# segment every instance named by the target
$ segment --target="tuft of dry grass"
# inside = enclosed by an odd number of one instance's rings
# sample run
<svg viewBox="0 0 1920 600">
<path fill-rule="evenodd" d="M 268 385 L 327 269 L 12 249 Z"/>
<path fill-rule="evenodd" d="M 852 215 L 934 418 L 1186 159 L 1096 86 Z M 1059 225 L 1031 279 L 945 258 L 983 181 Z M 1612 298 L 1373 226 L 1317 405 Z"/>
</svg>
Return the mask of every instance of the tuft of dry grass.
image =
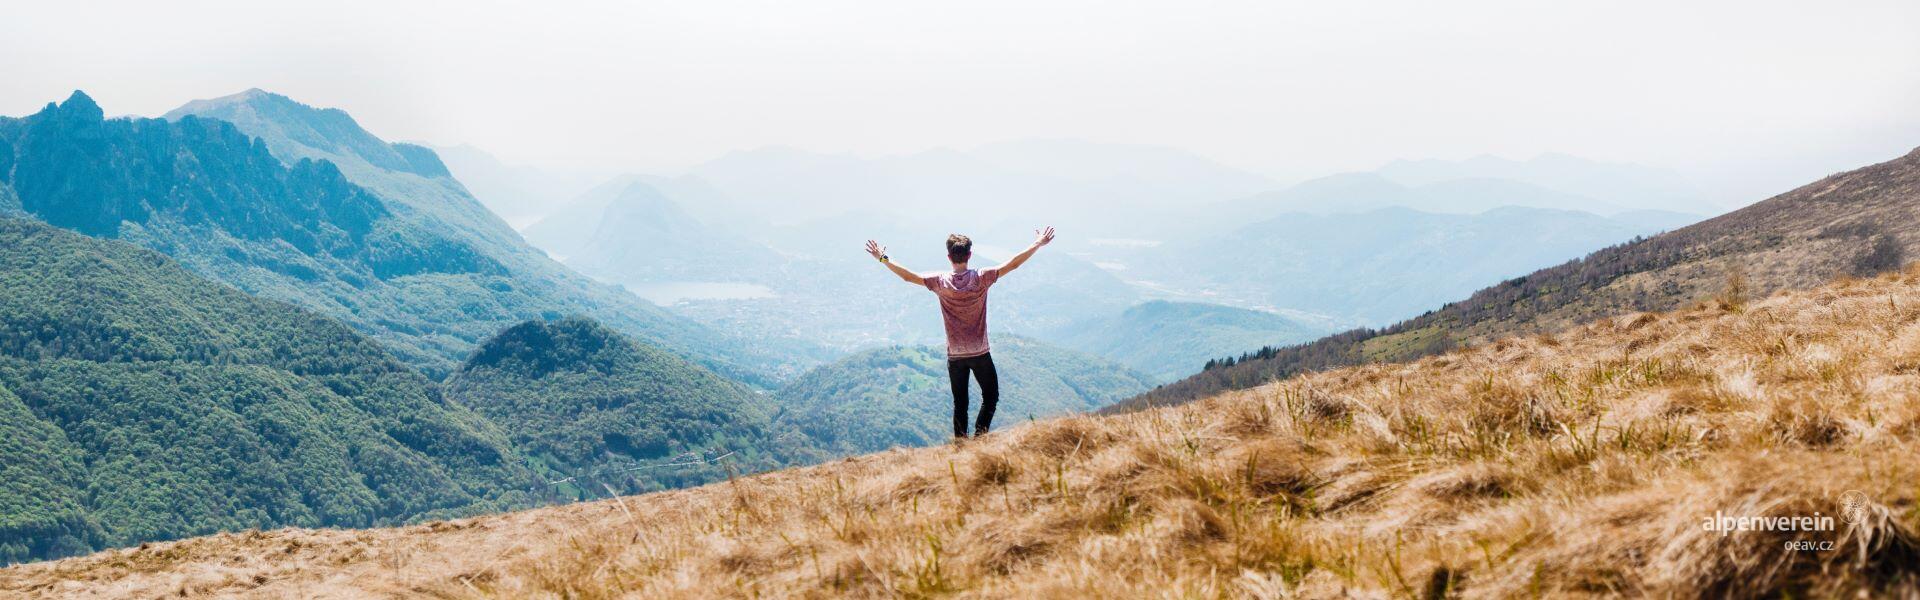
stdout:
<svg viewBox="0 0 1920 600">
<path fill-rule="evenodd" d="M 329 597 L 418 596 L 451 598 L 936 597 L 1485 597 L 1597 595 L 1692 596 L 1920 596 L 1920 486 L 1920 272 L 1911 270 L 1758 300 L 1735 298 L 1674 313 L 1627 315 L 1553 334 L 1508 339 L 1407 364 L 1379 364 L 1311 374 L 1178 407 L 1107 417 L 1070 417 L 1017 426 L 962 446 L 899 450 L 690 489 L 405 528 L 363 531 L 289 530 L 225 534 L 0 570 L 0 591 L 31 597 Z M 1704 526 L 1713 517 L 1835 517 L 1832 530 L 1720 532 Z M 1853 509 L 1841 499 L 1851 490 L 1868 499 Z"/>
</svg>

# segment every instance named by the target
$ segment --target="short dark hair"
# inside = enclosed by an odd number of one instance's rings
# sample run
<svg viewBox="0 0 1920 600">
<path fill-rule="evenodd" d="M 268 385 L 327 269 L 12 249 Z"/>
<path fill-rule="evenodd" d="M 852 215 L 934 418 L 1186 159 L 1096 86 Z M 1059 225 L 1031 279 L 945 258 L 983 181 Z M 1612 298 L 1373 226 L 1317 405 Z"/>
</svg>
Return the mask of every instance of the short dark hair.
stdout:
<svg viewBox="0 0 1920 600">
<path fill-rule="evenodd" d="M 972 242 L 967 236 L 959 234 L 950 234 L 946 241 L 947 252 L 951 262 L 965 262 L 970 259 Z"/>
</svg>

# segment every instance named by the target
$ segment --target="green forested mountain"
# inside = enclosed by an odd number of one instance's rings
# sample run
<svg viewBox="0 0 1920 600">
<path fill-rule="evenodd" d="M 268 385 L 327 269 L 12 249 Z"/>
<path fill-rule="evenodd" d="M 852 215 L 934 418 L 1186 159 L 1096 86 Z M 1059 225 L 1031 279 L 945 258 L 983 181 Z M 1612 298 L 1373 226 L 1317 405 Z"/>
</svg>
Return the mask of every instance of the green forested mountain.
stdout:
<svg viewBox="0 0 1920 600">
<path fill-rule="evenodd" d="M 287 301 L 335 317 L 384 342 L 405 360 L 435 376 L 452 371 L 480 340 L 526 319 L 585 314 L 694 359 L 723 373 L 767 385 L 779 378 L 781 361 L 763 351 L 568 270 L 528 245 L 464 191 L 429 149 L 403 144 L 389 144 L 360 129 L 344 111 L 316 109 L 258 90 L 223 99 L 195 102 L 161 119 L 103 119 L 101 109 L 82 93 L 25 118 L 0 120 L 0 181 L 14 188 L 20 210 L 54 224 L 96 236 L 122 239 L 163 252 L 198 273 L 260 296 Z"/>
<path fill-rule="evenodd" d="M 38 417 L 4 386 L 0 386 L 0 564 L 45 557 L 60 557 L 86 553 L 99 547 L 109 537 L 88 508 L 84 452 L 70 441 L 60 428 Z"/>
<path fill-rule="evenodd" d="M 951 396 L 944 352 L 928 347 L 889 347 L 862 352 L 810 371 L 774 394 L 780 411 L 778 425 L 804 433 L 818 450 L 833 454 L 873 452 L 900 445 L 923 445 L 944 442 L 951 436 Z M 995 416 L 995 428 L 1051 415 L 1093 410 L 1148 389 L 1149 378 L 1103 359 L 1018 337 L 1002 336 L 994 340 L 993 354 L 1003 393 Z M 978 384 L 969 383 L 976 415 L 979 398 Z"/>
<path fill-rule="evenodd" d="M 0 562 L 65 555 L 105 547 L 243 528 L 285 526 L 372 526 L 420 517 L 502 509 L 534 503 L 543 488 L 501 431 L 476 413 L 444 400 L 433 383 L 348 327 L 292 306 L 253 297 L 194 275 L 164 256 L 119 242 L 98 240 L 23 218 L 0 218 Z"/>
<path fill-rule="evenodd" d="M 1284 345 L 1308 341 L 1331 332 L 1277 314 L 1203 303 L 1160 301 L 1156 300 L 1137 305 L 1117 315 L 1079 322 L 1056 331 L 1048 339 L 1069 348 L 1109 359 L 1154 377 L 1159 381 L 1171 381 L 1200 371 L 1206 361 L 1269 345 Z"/>
<path fill-rule="evenodd" d="M 604 496 L 603 484 L 625 494 L 703 483 L 724 476 L 728 467 L 742 471 L 756 471 L 780 464 L 769 430 L 771 414 L 766 397 L 669 353 L 641 344 L 589 319 L 569 318 L 555 321 L 533 321 L 511 327 L 481 345 L 448 383 L 448 397 L 493 419 L 551 480 L 577 479 L 555 487 L 561 494 Z M 704 461 L 732 452 L 724 462 Z"/>
</svg>

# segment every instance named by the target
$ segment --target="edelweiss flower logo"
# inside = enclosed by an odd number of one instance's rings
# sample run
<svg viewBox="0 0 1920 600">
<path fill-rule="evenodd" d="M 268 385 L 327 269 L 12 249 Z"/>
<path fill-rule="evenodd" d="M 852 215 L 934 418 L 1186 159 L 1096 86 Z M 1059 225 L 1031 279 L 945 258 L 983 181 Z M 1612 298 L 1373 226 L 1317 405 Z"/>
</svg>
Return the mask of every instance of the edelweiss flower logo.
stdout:
<svg viewBox="0 0 1920 600">
<path fill-rule="evenodd" d="M 1860 524 L 1866 521 L 1871 508 L 1871 502 L 1865 493 L 1858 490 L 1847 490 L 1840 495 L 1841 509 L 1841 517 L 1850 524 Z"/>
</svg>

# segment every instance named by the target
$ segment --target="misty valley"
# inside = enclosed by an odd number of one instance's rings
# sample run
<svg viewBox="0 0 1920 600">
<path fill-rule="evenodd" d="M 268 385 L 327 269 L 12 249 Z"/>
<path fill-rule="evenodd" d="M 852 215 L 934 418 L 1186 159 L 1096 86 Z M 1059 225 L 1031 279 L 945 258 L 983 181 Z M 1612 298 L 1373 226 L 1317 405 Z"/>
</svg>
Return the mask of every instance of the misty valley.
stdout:
<svg viewBox="0 0 1920 600">
<path fill-rule="evenodd" d="M 1029 141 L 877 158 L 816 154 L 783 147 L 734 153 L 670 176 L 626 173 L 581 190 L 563 175 L 503 162 L 472 146 L 443 149 L 451 172 L 493 211 L 516 214 L 526 240 L 568 266 L 719 330 L 751 337 L 824 345 L 831 356 L 885 344 L 927 344 L 941 338 L 937 314 L 875 271 L 854 246 L 867 237 L 889 240 L 903 264 L 929 272 L 943 265 L 937 241 L 952 232 L 969 232 L 982 240 L 983 258 L 1004 259 L 1034 222 L 1068 223 L 1062 253 L 1034 266 L 1035 277 L 1009 280 L 1001 293 L 1018 300 L 993 306 L 990 321 L 1010 332 L 1108 357 L 1133 356 L 1126 364 L 1164 383 L 1198 371 L 1206 360 L 1360 327 L 1376 327 L 1414 316 L 1501 280 L 1573 259 L 1601 248 L 1684 226 L 1720 211 L 1671 171 L 1552 155 L 1529 160 L 1399 161 L 1369 173 L 1339 174 L 1288 185 L 1169 149 L 1062 141 Z M 1144 341 L 1172 352 L 1092 345 L 1084 332 L 1111 329 L 1151 302 L 1182 304 L 1182 324 L 1164 323 L 1176 313 L 1158 313 L 1163 333 Z"/>
<path fill-rule="evenodd" d="M 1663 428 L 1719 419 L 1753 377 L 1710 369 L 1754 359 L 1724 353 L 1788 354 L 1787 344 L 1719 350 L 1662 340 L 1736 335 L 1744 327 L 1844 329 L 1849 348 L 1875 329 L 1841 317 L 1765 321 L 1833 292 L 1876 325 L 1904 320 L 1920 151 L 1726 212 L 1666 170 L 1556 156 L 1401 162 L 1287 184 L 1165 148 L 1045 140 L 863 159 L 780 148 L 737 152 L 677 173 L 607 173 L 597 178 L 508 164 L 474 148 L 386 142 L 345 113 L 261 90 L 190 102 L 160 117 L 111 117 L 83 91 L 24 117 L 0 118 L 0 560 L 41 578 L 38 562 L 158 543 L 250 544 L 344 527 L 365 536 L 448 534 L 492 519 L 586 519 L 578 503 L 611 498 L 628 525 L 589 534 L 716 518 L 747 531 L 794 517 L 795 511 L 968 511 L 982 489 L 1053 511 L 995 513 L 1071 537 L 1158 527 L 1187 546 L 1332 513 L 1314 495 L 1360 506 L 1398 487 L 1352 465 L 1442 471 L 1445 498 L 1498 497 L 1533 485 L 1501 467 L 1448 465 L 1519 452 L 1538 461 L 1596 461 L 1605 404 L 1659 391 Z M 996 431 L 946 427 L 958 368 L 985 358 Z M 994 286 L 992 353 L 962 354 L 946 297 Z M 1850 426 L 1769 411 L 1770 432 L 1743 435 L 1826 451 Z M 1718 438 L 1614 429 L 1621 453 L 1720 452 Z M 1777 385 L 1852 386 L 1848 368 L 1766 362 Z M 639 521 L 733 493 L 726 516 Z M 786 486 L 787 517 L 760 510 L 743 486 Z M 1498 379 L 1496 364 L 1528 364 L 1543 393 Z M 823 520 L 839 549 L 884 543 Z M 1215 511 L 1275 511 L 1277 521 L 1228 526 Z M 1415 405 L 1450 398 L 1471 413 Z"/>
<path fill-rule="evenodd" d="M 4 498 L 15 520 L 0 535 L 6 560 L 31 560 L 244 527 L 376 525 L 693 485 L 744 473 L 941 440 L 940 317 L 925 294 L 879 272 L 858 242 L 887 239 L 899 263 L 930 273 L 946 267 L 937 241 L 956 231 L 975 236 L 981 263 L 1005 261 L 1035 222 L 1060 225 L 1060 247 L 997 287 L 989 312 L 1009 393 L 999 415 L 1012 422 L 1098 410 L 1192 376 L 1219 359 L 1411 317 L 1499 281 L 1708 216 L 1655 210 L 1691 193 L 1660 171 L 1567 158 L 1423 164 L 1415 177 L 1396 167 L 1287 185 L 1169 149 L 1042 140 L 869 159 L 772 149 L 739 152 L 674 174 L 613 173 L 596 180 L 505 164 L 476 148 L 387 143 L 345 113 L 256 90 L 190 102 L 160 118 L 111 118 L 82 92 L 30 116 L 0 120 L 0 193 L 9 242 L 8 286 L 0 378 L 13 427 L 35 432 L 36 445 L 9 448 L 8 465 L 64 464 Z M 165 501 L 184 492 L 228 504 L 184 510 Z M 305 429 L 332 417 L 363 424 L 349 430 Z M 69 304 L 49 300 L 104 289 L 121 291 Z M 186 411 L 153 428 L 154 406 Z M 265 463 L 292 480 L 259 483 Z M 962 201 L 981 210 L 940 211 Z"/>
<path fill-rule="evenodd" d="M 1920 3 L 1599 2 L 1225 0 L 1218 2 L 805 2 L 96 1 L 11 3 L 0 20 L 0 539 L 0 600 L 673 599 L 1920 598 L 1920 241 Z"/>
</svg>

